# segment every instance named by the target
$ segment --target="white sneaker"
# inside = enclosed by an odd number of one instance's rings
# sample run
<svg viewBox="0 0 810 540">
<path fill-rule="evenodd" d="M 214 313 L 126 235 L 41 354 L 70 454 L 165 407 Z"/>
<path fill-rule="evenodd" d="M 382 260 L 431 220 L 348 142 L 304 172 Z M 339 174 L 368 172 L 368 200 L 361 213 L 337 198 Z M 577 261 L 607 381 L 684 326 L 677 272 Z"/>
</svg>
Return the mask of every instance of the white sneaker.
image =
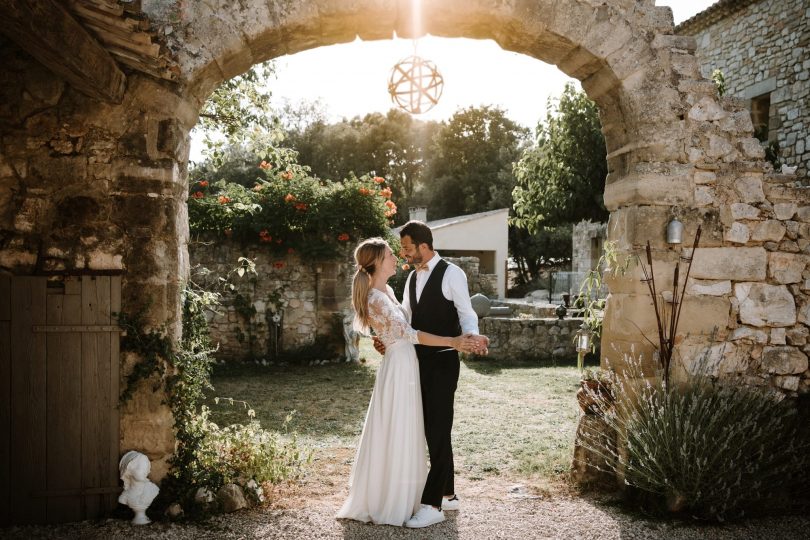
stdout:
<svg viewBox="0 0 810 540">
<path fill-rule="evenodd" d="M 445 517 L 442 511 L 437 509 L 430 505 L 423 505 L 404 525 L 409 528 L 422 528 L 445 521 Z"/>
<path fill-rule="evenodd" d="M 456 494 L 451 498 L 443 497 L 441 507 L 443 511 L 455 511 L 459 510 L 460 502 Z"/>
</svg>

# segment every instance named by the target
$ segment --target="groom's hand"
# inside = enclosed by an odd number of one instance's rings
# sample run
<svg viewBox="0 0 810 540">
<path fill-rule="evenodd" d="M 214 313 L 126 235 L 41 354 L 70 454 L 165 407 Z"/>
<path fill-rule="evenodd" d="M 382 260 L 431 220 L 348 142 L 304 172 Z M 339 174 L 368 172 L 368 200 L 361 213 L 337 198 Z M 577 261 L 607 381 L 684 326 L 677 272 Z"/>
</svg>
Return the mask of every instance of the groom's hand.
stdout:
<svg viewBox="0 0 810 540">
<path fill-rule="evenodd" d="M 386 350 L 385 346 L 378 336 L 374 336 L 372 337 L 373 341 L 373 345 L 375 349 L 379 354 L 384 355 Z"/>
<path fill-rule="evenodd" d="M 472 352 L 477 355 L 486 356 L 488 353 L 489 337 L 482 335 L 475 335 L 475 344 Z"/>
</svg>

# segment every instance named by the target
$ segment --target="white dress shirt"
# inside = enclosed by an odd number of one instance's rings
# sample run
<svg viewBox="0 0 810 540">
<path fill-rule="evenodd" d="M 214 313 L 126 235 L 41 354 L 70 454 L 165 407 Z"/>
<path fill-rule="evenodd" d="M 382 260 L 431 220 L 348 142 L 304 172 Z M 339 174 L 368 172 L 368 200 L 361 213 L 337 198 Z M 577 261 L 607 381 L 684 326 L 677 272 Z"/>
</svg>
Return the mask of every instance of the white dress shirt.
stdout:
<svg viewBox="0 0 810 540">
<path fill-rule="evenodd" d="M 479 334 L 478 317 L 472 308 L 471 304 L 466 275 L 462 269 L 456 265 L 448 262 L 448 267 L 445 272 L 442 280 L 441 289 L 444 297 L 455 305 L 458 315 L 461 328 L 463 334 Z M 412 312 L 409 293 L 410 281 L 415 275 L 416 279 L 416 295 L 417 301 L 421 298 L 421 294 L 429 278 L 440 259 L 438 252 L 434 252 L 434 256 L 426 263 L 428 267 L 427 271 L 417 271 L 410 273 L 406 281 L 403 296 L 402 306 L 405 310 L 409 320 L 411 320 Z"/>
</svg>

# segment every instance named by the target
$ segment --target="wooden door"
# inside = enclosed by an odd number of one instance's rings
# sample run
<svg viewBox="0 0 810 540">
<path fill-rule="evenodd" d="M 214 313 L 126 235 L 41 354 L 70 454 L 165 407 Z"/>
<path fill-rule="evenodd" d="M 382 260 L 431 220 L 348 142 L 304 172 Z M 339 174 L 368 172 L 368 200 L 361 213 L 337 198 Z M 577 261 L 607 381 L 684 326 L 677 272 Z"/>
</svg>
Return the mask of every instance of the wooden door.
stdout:
<svg viewBox="0 0 810 540">
<path fill-rule="evenodd" d="M 120 276 L 90 276 L 54 278 L 0 276 L 0 433 L 3 437 L 0 452 L 0 523 L 54 523 L 99 517 L 115 507 L 118 488 L 119 427 L 118 406 L 119 384 L 119 331 L 111 314 L 120 311 Z"/>
</svg>

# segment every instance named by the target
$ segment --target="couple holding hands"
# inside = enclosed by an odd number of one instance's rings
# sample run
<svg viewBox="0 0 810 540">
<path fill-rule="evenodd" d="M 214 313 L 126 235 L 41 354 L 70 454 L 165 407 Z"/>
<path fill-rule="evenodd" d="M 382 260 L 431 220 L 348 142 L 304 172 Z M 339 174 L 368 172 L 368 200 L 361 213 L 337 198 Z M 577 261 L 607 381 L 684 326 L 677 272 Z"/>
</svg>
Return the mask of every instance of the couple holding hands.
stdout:
<svg viewBox="0 0 810 540">
<path fill-rule="evenodd" d="M 387 243 L 379 238 L 364 240 L 354 251 L 356 270 L 352 285 L 352 302 L 355 313 L 355 330 L 367 332 L 370 326 L 375 331 L 374 346 L 384 356 L 376 380 L 350 478 L 350 494 L 336 517 L 419 529 L 445 520 L 443 511 L 458 510 L 459 500 L 455 493 L 452 444 L 453 402 L 460 371 L 459 351 L 487 355 L 488 338 L 478 334 L 478 319 L 471 305 L 466 276 L 460 268 L 442 259 L 434 249 L 431 229 L 420 221 L 410 221 L 400 230 L 401 254 L 415 269 L 407 278 L 402 303 L 398 302 L 387 280 L 395 274 L 398 260 Z M 430 460 L 429 472 L 425 457 L 426 441 Z"/>
</svg>

